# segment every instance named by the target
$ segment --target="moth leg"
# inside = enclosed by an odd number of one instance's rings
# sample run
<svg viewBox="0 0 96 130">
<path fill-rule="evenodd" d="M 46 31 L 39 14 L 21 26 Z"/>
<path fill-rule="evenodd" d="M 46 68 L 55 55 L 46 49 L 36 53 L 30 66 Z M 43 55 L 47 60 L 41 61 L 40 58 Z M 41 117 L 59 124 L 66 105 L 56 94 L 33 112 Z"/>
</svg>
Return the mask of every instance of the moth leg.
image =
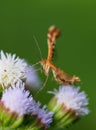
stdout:
<svg viewBox="0 0 96 130">
<path fill-rule="evenodd" d="M 42 86 L 37 92 L 35 95 L 35 98 L 40 92 L 41 91 L 42 91 L 46 85 L 47 82 L 49 77 L 49 74 L 48 74 L 45 80 L 45 81 Z"/>
</svg>

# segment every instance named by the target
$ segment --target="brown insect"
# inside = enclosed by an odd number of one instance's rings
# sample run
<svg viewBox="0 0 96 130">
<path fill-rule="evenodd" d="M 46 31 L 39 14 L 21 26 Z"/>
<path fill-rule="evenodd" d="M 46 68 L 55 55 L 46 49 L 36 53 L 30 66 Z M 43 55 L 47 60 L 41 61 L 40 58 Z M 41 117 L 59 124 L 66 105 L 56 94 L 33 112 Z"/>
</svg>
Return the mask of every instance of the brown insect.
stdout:
<svg viewBox="0 0 96 130">
<path fill-rule="evenodd" d="M 53 56 L 54 52 L 56 38 L 60 35 L 60 30 L 55 27 L 56 26 L 51 26 L 48 31 L 48 36 L 47 34 L 48 40 L 47 38 L 48 48 L 48 55 L 46 60 L 41 60 L 40 63 L 42 65 L 45 75 L 48 76 L 49 72 L 51 68 L 50 69 L 50 65 L 52 61 Z M 50 64 L 49 64 L 49 63 L 50 63 Z"/>
<path fill-rule="evenodd" d="M 48 36 L 47 34 L 48 38 L 48 55 L 47 59 L 43 60 L 40 61 L 41 66 L 42 65 L 45 75 L 48 76 L 51 69 L 53 73 L 53 75 L 56 81 L 60 84 L 72 84 L 76 82 L 79 82 L 80 81 L 79 77 L 77 77 L 74 75 L 72 76 L 66 73 L 54 65 L 52 61 L 53 56 L 54 52 L 55 43 L 56 39 L 60 34 L 60 30 L 53 26 L 51 26 L 48 31 Z"/>
</svg>

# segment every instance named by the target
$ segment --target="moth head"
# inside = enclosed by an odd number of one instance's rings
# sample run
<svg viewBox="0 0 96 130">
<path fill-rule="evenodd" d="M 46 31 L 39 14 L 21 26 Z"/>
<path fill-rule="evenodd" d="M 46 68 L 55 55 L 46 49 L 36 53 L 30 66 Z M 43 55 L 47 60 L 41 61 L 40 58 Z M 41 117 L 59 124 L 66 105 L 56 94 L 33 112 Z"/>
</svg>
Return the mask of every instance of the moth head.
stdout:
<svg viewBox="0 0 96 130">
<path fill-rule="evenodd" d="M 45 73 L 46 69 L 46 60 L 41 60 L 40 63 L 42 67 L 42 68 L 44 71 Z"/>
<path fill-rule="evenodd" d="M 41 60 L 40 63 L 43 68 L 46 64 L 46 60 Z"/>
<path fill-rule="evenodd" d="M 49 62 L 46 60 L 41 60 L 40 63 L 43 69 L 46 76 L 49 74 L 50 69 Z"/>
</svg>

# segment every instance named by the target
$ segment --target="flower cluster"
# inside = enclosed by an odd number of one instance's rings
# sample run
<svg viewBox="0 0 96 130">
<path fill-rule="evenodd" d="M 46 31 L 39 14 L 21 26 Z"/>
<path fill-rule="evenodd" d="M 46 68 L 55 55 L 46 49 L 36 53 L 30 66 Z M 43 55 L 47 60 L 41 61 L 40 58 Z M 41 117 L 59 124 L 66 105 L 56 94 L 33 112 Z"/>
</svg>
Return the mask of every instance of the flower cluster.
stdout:
<svg viewBox="0 0 96 130">
<path fill-rule="evenodd" d="M 65 86 L 61 86 L 58 91 L 56 90 L 52 92 L 48 92 L 53 94 L 55 95 L 51 101 L 50 100 L 49 106 L 50 110 L 53 110 L 55 114 L 56 115 L 54 117 L 57 122 L 59 119 L 59 123 L 57 123 L 57 126 L 63 127 L 63 128 L 69 124 L 70 124 L 76 120 L 88 114 L 89 114 L 89 109 L 87 107 L 88 103 L 87 94 L 86 96 L 85 92 L 80 92 L 80 87 L 75 88 L 75 87 L 71 85 L 67 85 Z"/>
<path fill-rule="evenodd" d="M 52 121 L 53 112 L 49 112 L 47 111 L 45 106 L 42 108 L 40 108 L 40 103 L 36 103 L 32 96 L 31 97 L 29 90 L 25 91 L 24 86 L 24 84 L 18 83 L 14 86 L 10 87 L 7 89 L 5 91 L 2 96 L 1 101 L 1 106 L 0 106 L 3 113 L 6 113 L 3 115 L 1 116 L 5 116 L 6 114 L 6 118 L 8 118 L 8 122 L 6 123 L 9 125 L 8 123 L 11 120 L 13 121 L 15 125 L 16 120 L 18 123 L 18 119 L 24 119 L 22 118 L 26 115 L 30 115 L 32 117 L 36 116 L 37 118 L 37 122 L 39 123 L 39 127 L 40 127 L 42 123 L 42 127 L 47 128 L 51 125 L 50 124 Z M 1 117 L 0 121 L 1 119 L 4 125 L 5 120 L 4 120 Z M 9 121 L 8 113 L 12 118 L 13 119 L 9 118 L 11 119 Z M 15 128 L 13 124 L 12 124 L 11 128 Z M 15 121 L 12 120 L 14 119 L 15 117 Z M 16 128 L 18 126 L 17 124 Z"/>
<path fill-rule="evenodd" d="M 63 105 L 64 107 L 64 109 L 68 110 L 66 111 L 70 110 L 74 111 L 76 116 L 80 116 L 87 115 L 89 112 L 88 108 L 86 107 L 88 104 L 88 100 L 86 96 L 85 92 L 78 92 L 80 91 L 80 87 L 75 88 L 74 86 L 63 86 L 59 88 L 59 91 L 55 90 L 56 91 L 52 92 L 55 96 L 56 101 L 57 99 L 57 104 L 58 106 Z"/>
<path fill-rule="evenodd" d="M 80 91 L 80 87 L 75 87 L 74 85 L 70 85 L 60 86 L 58 90 L 48 92 L 54 95 L 47 105 L 42 106 L 40 102 L 35 102 L 34 98 L 28 89 L 32 87 L 32 91 L 34 89 L 33 88 L 40 85 L 40 81 L 33 67 L 28 64 L 24 59 L 21 59 L 14 54 L 12 55 L 13 54 L 4 53 L 2 50 L 0 53 L 0 88 L 1 92 L 0 105 L 0 127 L 4 129 L 5 128 L 12 129 L 14 130 L 18 128 L 22 130 L 23 129 L 38 130 L 44 129 L 48 129 L 49 127 L 56 128 L 64 128 L 83 116 L 87 115 L 89 113 L 88 104 L 88 99 L 86 93 Z"/>
<path fill-rule="evenodd" d="M 30 114 L 32 110 L 31 111 L 31 107 L 33 104 L 33 97 L 28 94 L 30 94 L 29 91 L 25 91 L 24 88 L 24 84 L 17 83 L 15 86 L 10 87 L 4 91 L 3 96 L 2 94 L 1 102 L 4 102 L 4 106 L 8 109 L 10 109 L 11 112 L 16 112 L 18 115 L 20 117 L 26 114 Z"/>
<path fill-rule="evenodd" d="M 35 85 L 39 85 L 39 81 L 34 69 L 34 68 L 29 65 L 28 64 L 24 59 L 21 59 L 14 54 L 12 56 L 9 52 L 9 54 L 7 53 L 3 54 L 5 53 L 2 51 L 0 53 L 0 85 L 4 90 L 4 88 L 8 88 L 10 85 L 13 86 L 18 82 L 22 82 L 20 83 L 24 82 L 26 85 L 26 86 L 30 87 L 28 86 L 32 86 L 34 87 Z"/>
</svg>

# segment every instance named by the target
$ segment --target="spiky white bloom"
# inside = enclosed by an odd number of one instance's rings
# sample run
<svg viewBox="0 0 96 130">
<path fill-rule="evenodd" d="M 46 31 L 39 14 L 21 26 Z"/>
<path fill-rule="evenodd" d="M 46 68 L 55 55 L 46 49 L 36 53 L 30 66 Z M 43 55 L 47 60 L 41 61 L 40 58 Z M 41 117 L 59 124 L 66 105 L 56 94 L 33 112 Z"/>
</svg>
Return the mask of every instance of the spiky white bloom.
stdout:
<svg viewBox="0 0 96 130">
<path fill-rule="evenodd" d="M 88 102 L 87 96 L 86 96 L 85 92 L 78 92 L 80 91 L 80 87 L 75 88 L 74 86 L 69 85 L 67 86 L 63 86 L 59 88 L 59 91 L 55 90 L 56 91 L 52 92 L 55 96 L 57 100 L 57 104 L 60 105 L 60 104 L 64 104 L 64 105 L 67 109 L 67 110 L 71 109 L 71 110 L 75 111 L 76 115 L 81 116 L 87 115 L 89 113 L 89 109 L 87 108 Z"/>
<path fill-rule="evenodd" d="M 40 121 L 45 127 L 46 128 L 50 127 L 50 123 L 51 124 L 53 120 L 52 121 L 53 113 L 54 112 L 51 112 L 46 109 L 46 105 L 44 105 L 43 108 L 39 108 L 38 111 L 37 116 Z"/>
<path fill-rule="evenodd" d="M 32 106 L 34 101 L 32 97 L 32 95 L 31 97 L 29 91 L 25 91 L 24 88 L 24 84 L 17 83 L 16 86 L 10 87 L 7 89 L 5 91 L 2 96 L 1 101 L 5 104 L 3 105 L 11 111 L 11 112 L 15 112 L 17 113 L 19 117 L 25 114 L 30 114 L 32 110 L 32 109 L 31 105 Z"/>
<path fill-rule="evenodd" d="M 3 51 L 1 51 L 0 54 L 0 85 L 4 88 L 6 88 L 11 85 L 12 86 L 18 82 L 18 81 L 20 82 L 24 81 L 23 82 L 27 83 L 27 85 L 34 85 L 36 82 L 36 84 L 38 83 L 37 79 L 36 74 L 33 70 L 34 69 L 30 67 L 24 59 L 21 59 L 14 54 L 12 55 L 9 53 L 5 53 L 5 55 Z"/>
</svg>

